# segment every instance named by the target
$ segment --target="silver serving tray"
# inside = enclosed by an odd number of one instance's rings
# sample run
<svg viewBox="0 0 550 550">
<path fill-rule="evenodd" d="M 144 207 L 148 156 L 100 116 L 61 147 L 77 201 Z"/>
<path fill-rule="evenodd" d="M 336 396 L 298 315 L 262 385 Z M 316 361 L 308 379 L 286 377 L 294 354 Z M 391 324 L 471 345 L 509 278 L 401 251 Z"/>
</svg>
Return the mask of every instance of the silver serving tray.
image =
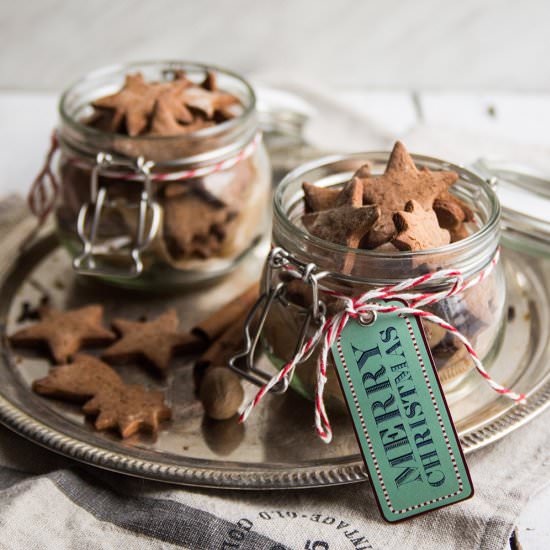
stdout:
<svg viewBox="0 0 550 550">
<path fill-rule="evenodd" d="M 24 300 L 36 304 L 46 292 L 57 307 L 68 308 L 95 302 L 104 303 L 107 320 L 117 316 L 132 318 L 153 317 L 169 305 L 177 308 L 183 326 L 189 326 L 238 292 L 258 276 L 267 245 L 259 248 L 245 260 L 235 272 L 217 284 L 195 289 L 191 292 L 170 296 L 138 294 L 105 286 L 96 281 L 75 277 L 68 256 L 59 246 L 53 234 L 46 235 L 27 251 L 19 255 L 18 248 L 32 221 L 26 220 L 2 238 L 0 253 L 0 321 L 2 334 L 0 368 L 0 421 L 8 427 L 35 442 L 61 454 L 92 465 L 130 475 L 180 484 L 221 488 L 260 489 L 302 488 L 364 481 L 367 477 L 349 419 L 344 415 L 332 415 L 334 439 L 330 445 L 322 444 L 313 431 L 313 405 L 289 390 L 284 396 L 268 396 L 244 426 L 234 420 L 215 422 L 204 418 L 201 405 L 194 395 L 191 360 L 175 359 L 169 375 L 164 381 L 137 364 L 117 368 L 125 380 L 166 390 L 174 410 L 174 419 L 163 426 L 157 437 L 137 436 L 123 442 L 115 434 L 95 432 L 75 406 L 37 396 L 29 388 L 33 380 L 46 374 L 50 365 L 40 355 L 12 350 L 4 337 L 22 325 L 16 323 Z M 504 250 L 510 303 L 516 314 L 507 322 L 502 347 L 491 370 L 499 381 L 529 395 L 527 405 L 519 406 L 494 393 L 474 373 L 447 396 L 465 452 L 470 452 L 499 439 L 540 413 L 550 402 L 550 366 L 548 345 L 550 261 Z M 255 388 L 247 386 L 247 395 L 251 396 Z"/>
</svg>

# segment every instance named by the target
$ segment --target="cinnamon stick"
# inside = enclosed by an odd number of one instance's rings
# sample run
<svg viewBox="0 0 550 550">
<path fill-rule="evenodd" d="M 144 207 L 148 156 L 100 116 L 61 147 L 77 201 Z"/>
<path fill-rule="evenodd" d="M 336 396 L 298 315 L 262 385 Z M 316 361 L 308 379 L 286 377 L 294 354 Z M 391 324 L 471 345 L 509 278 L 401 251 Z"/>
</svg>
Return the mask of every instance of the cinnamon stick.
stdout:
<svg viewBox="0 0 550 550">
<path fill-rule="evenodd" d="M 241 313 L 241 317 L 230 326 L 226 330 L 208 349 L 196 362 L 194 366 L 194 379 L 197 392 L 200 393 L 203 381 L 207 373 L 218 367 L 226 368 L 231 357 L 241 350 L 244 343 L 244 325 L 249 311 Z"/>
<path fill-rule="evenodd" d="M 230 358 L 236 353 L 241 350 L 244 343 L 244 325 L 248 314 L 248 310 L 242 312 L 240 318 L 234 320 L 232 324 L 226 329 L 197 361 L 196 366 L 198 370 L 203 370 L 210 366 L 226 366 Z"/>
<path fill-rule="evenodd" d="M 248 288 L 242 293 L 201 322 L 192 329 L 192 334 L 204 339 L 214 347 L 218 344 L 217 339 L 223 336 L 225 331 L 232 327 L 235 323 L 246 316 L 259 295 L 259 283 L 255 283 Z M 219 353 L 220 345 L 214 352 Z"/>
</svg>

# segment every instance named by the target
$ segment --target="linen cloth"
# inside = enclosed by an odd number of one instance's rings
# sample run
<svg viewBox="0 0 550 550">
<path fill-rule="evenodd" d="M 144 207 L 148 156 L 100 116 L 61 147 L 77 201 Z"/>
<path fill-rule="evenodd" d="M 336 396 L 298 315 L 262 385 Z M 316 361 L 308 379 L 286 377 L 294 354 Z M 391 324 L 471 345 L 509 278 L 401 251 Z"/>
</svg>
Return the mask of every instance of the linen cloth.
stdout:
<svg viewBox="0 0 550 550">
<path fill-rule="evenodd" d="M 391 526 L 381 519 L 368 483 L 303 491 L 272 491 L 250 492 L 202 490 L 166 485 L 123 476 L 76 463 L 41 448 L 0 427 L 0 549 L 93 549 L 120 548 L 153 550 L 162 548 L 259 550 L 302 549 L 306 550 L 347 549 L 497 549 L 506 547 L 520 510 L 529 497 L 548 482 L 550 461 L 550 411 L 496 443 L 467 457 L 476 491 L 474 499 Z M 319 147 L 338 150 L 387 148 L 393 138 L 363 117 L 361 131 L 357 130 L 360 114 L 333 103 L 327 98 L 309 96 L 322 109 L 331 108 L 332 119 L 317 120 L 308 138 Z M 457 150 L 462 151 L 464 162 L 473 160 L 487 143 L 483 138 L 420 125 L 404 132 L 406 144 L 412 149 L 456 159 Z M 550 158 L 546 149 L 520 148 L 496 138 L 490 142 L 492 151 L 507 155 L 512 151 L 520 161 Z M 19 219 L 19 202 L 13 198 L 0 206 L 0 234 L 7 232 L 10 220 Z M 445 154 L 451 148 L 454 154 Z"/>
<path fill-rule="evenodd" d="M 368 483 L 301 491 L 275 491 L 247 492 L 191 489 L 135 479 L 74 463 L 41 448 L 0 426 L 0 549 L 7 550 L 27 549 L 88 550 L 120 548 L 151 550 L 177 548 L 196 550 L 232 549 L 247 550 L 341 550 L 472 549 L 495 550 L 508 547 L 508 541 L 521 508 L 532 493 L 547 483 L 550 473 L 550 411 L 500 441 L 467 457 L 476 491 L 473 499 L 392 526 L 381 519 Z"/>
</svg>

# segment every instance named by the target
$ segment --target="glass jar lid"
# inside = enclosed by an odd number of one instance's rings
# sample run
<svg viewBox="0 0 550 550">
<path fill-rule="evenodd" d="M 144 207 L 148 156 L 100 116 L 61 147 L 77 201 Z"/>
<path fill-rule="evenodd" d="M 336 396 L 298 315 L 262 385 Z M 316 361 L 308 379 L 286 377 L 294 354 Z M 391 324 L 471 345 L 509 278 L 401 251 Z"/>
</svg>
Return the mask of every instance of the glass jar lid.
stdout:
<svg viewBox="0 0 550 550">
<path fill-rule="evenodd" d="M 493 185 L 501 203 L 502 211 L 502 241 L 506 246 L 529 253 L 550 256 L 550 179 L 542 173 L 533 168 L 517 163 L 505 161 L 496 161 L 483 158 L 475 162 L 474 167 L 480 173 Z"/>
</svg>

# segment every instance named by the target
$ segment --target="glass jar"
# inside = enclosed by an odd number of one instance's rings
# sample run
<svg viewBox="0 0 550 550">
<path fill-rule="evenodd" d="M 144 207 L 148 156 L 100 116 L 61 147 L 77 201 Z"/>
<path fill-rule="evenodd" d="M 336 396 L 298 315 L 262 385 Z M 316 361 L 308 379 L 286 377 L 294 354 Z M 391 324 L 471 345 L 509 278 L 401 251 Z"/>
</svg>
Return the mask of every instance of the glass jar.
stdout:
<svg viewBox="0 0 550 550">
<path fill-rule="evenodd" d="M 319 296 L 326 306 L 328 315 L 340 309 L 343 303 L 330 295 L 331 290 L 354 298 L 374 288 L 398 283 L 404 280 L 441 269 L 459 269 L 466 280 L 488 267 L 499 246 L 500 205 L 495 193 L 487 182 L 466 169 L 437 159 L 412 155 L 419 168 L 453 171 L 460 176 L 452 191 L 472 208 L 475 217 L 468 227 L 470 235 L 461 240 L 437 249 L 409 252 L 392 252 L 349 248 L 320 239 L 308 233 L 299 222 L 303 213 L 302 182 L 307 181 L 323 187 L 340 186 L 349 181 L 356 170 L 367 162 L 371 163 L 373 174 L 384 173 L 389 153 L 359 153 L 345 156 L 325 158 L 305 165 L 292 172 L 279 184 L 274 197 L 273 246 L 282 248 L 301 264 L 316 264 L 318 270 L 330 272 L 320 281 Z M 504 272 L 500 261 L 482 282 L 465 291 L 425 308 L 452 324 L 468 338 L 487 368 L 499 347 L 504 326 L 506 294 Z M 285 269 L 272 269 L 271 289 L 284 282 L 283 298 L 273 301 L 262 332 L 263 346 L 274 365 L 279 369 L 290 359 L 296 348 L 297 340 L 311 311 L 311 287 L 288 275 Z M 453 390 L 474 367 L 463 345 L 450 333 L 426 321 L 424 327 L 440 378 L 446 391 Z M 316 379 L 317 348 L 312 355 L 297 367 L 292 383 L 294 388 L 307 397 L 312 397 Z M 329 368 L 325 392 L 328 403 L 344 403 L 334 368 Z M 352 269 L 344 274 L 341 270 L 345 258 Z M 310 337 L 317 327 L 311 325 L 307 332 Z M 441 290 L 430 286 L 430 291 Z"/>
<path fill-rule="evenodd" d="M 227 273 L 257 244 L 267 227 L 271 186 L 270 166 L 258 129 L 255 94 L 250 85 L 238 75 L 215 67 L 185 62 L 149 62 L 130 64 L 96 71 L 81 79 L 63 94 L 59 106 L 61 120 L 57 132 L 60 154 L 56 172 L 60 188 L 55 210 L 58 231 L 62 242 L 74 256 L 74 266 L 78 272 L 102 277 L 112 282 L 136 288 L 163 289 L 205 281 Z M 126 75 L 140 72 L 146 81 L 169 81 L 178 71 L 185 71 L 186 78 L 200 83 L 208 72 L 214 73 L 220 90 L 230 93 L 240 99 L 241 109 L 237 116 L 213 126 L 174 136 L 130 136 L 96 129 L 83 122 L 94 112 L 90 102 L 121 89 Z"/>
</svg>

